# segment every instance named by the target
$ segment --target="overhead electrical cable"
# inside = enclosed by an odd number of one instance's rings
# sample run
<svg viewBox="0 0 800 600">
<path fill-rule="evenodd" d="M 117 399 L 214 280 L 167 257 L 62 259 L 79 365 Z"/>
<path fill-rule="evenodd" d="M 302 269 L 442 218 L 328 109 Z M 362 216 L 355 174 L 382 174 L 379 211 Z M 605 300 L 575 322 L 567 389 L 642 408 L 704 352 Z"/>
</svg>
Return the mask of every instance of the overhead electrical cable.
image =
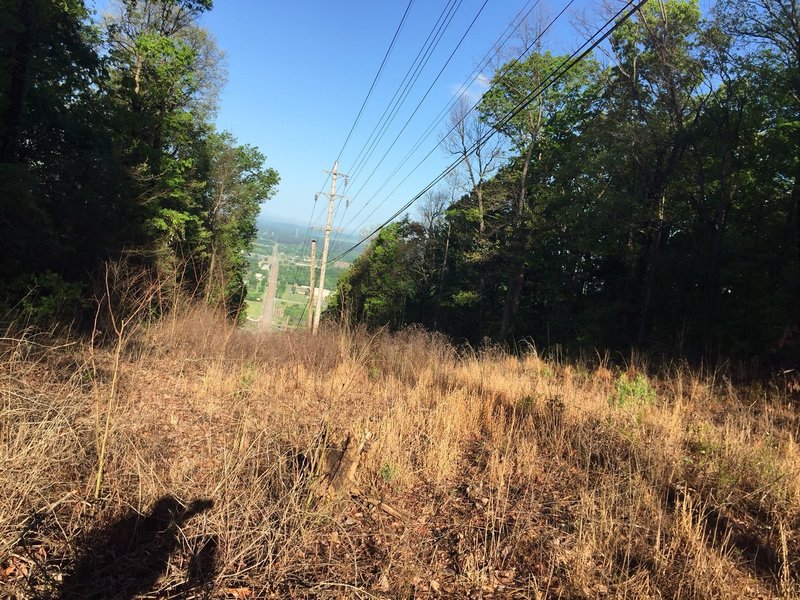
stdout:
<svg viewBox="0 0 800 600">
<path fill-rule="evenodd" d="M 409 0 L 398 25 L 395 30 L 394 34 L 386 51 L 364 99 L 337 156 L 337 162 L 341 157 L 358 123 L 380 77 L 405 23 L 411 8 L 415 0 Z M 314 209 L 312 209 L 311 215 L 309 221 L 301 248 L 301 256 L 305 255 L 307 246 L 310 239 L 311 231 L 314 220 Z M 299 264 L 296 264 L 294 280 L 298 279 Z M 328 173 L 320 191 L 322 192 L 330 177 Z M 319 194 L 315 198 L 315 203 Z"/>
<path fill-rule="evenodd" d="M 467 151 L 470 152 L 493 137 L 499 130 L 554 84 L 620 27 L 637 11 L 648 1 L 641 0 L 631 8 L 634 2 L 630 0 L 594 34 L 575 51 L 563 61 L 543 80 L 502 118 L 494 126 L 487 134 L 473 144 Z M 329 259 L 329 263 L 339 260 L 342 256 L 355 249 L 368 240 L 406 210 L 414 203 L 443 179 L 463 161 L 463 156 L 455 160 L 426 186 L 379 226 L 355 244 L 339 255 Z M 436 148 L 434 148 L 422 159 L 423 163 Z"/>
<path fill-rule="evenodd" d="M 359 121 L 385 66 L 391 52 L 403 27 L 414 0 L 409 0 L 403 15 L 377 72 L 364 99 L 353 123 L 337 156 L 336 163 L 340 160 L 343 153 Z"/>
<path fill-rule="evenodd" d="M 411 114 L 390 145 L 380 159 L 371 173 L 353 197 L 354 200 L 361 192 L 383 162 L 400 137 L 416 114 L 436 83 L 439 79 L 477 20 L 488 2 L 488 0 L 484 0 L 482 5 L 466 30 L 431 84 L 430 84 L 425 93 L 413 110 Z"/>
<path fill-rule="evenodd" d="M 408 97 L 463 2 L 463 0 L 448 0 L 415 57 L 396 89 L 392 97 L 358 153 L 350 171 L 350 180 L 358 176 L 375 147 L 379 144 L 389 127 L 396 117 Z M 337 203 L 332 219 L 336 220 L 340 212 L 340 207 Z M 349 205 L 348 201 L 338 221 L 342 221 Z M 334 239 L 335 243 L 338 239 L 338 231 Z"/>
<path fill-rule="evenodd" d="M 449 0 L 447 4 L 442 11 L 412 63 L 397 87 L 394 94 L 354 160 L 350 169 L 350 175 L 355 179 L 362 168 L 362 164 L 367 160 L 371 151 L 380 140 L 402 106 L 439 43 L 461 5 L 464 0 Z"/>
<path fill-rule="evenodd" d="M 459 90 L 466 90 L 473 84 L 481 72 L 500 51 L 514 32 L 518 24 L 525 21 L 541 0 L 528 0 L 492 46 L 461 85 Z M 397 135 L 391 145 L 357 193 L 348 201 L 348 205 L 354 202 L 386 157 L 421 106 L 460 46 L 486 5 L 485 1 L 468 28 L 428 89 L 401 130 Z M 379 192 L 409 159 L 422 143 L 432 132 L 436 125 L 457 101 L 460 95 L 456 95 L 452 101 L 443 108 L 414 147 L 394 170 L 390 176 L 366 203 L 368 205 Z M 339 236 L 347 209 L 344 210 L 336 228 L 337 230 L 332 247 L 334 252 L 339 246 Z M 348 223 L 348 227 L 364 211 L 364 205 Z M 565 7 L 553 22 L 565 11 Z M 351 176 L 351 182 L 357 176 Z M 568 6 L 575 0 L 570 0 Z"/>
<path fill-rule="evenodd" d="M 343 228 L 349 228 L 355 220 L 370 204 L 408 161 L 422 144 L 434 131 L 436 126 L 458 100 L 460 96 L 455 96 L 453 100 L 441 111 L 411 149 L 367 201 Z M 569 0 L 562 9 L 539 33 L 536 37 L 525 46 L 518 56 L 511 61 L 515 63 L 522 59 L 542 38 L 574 2 L 576 0 Z M 390 194 L 386 195 L 383 199 L 359 224 L 356 229 L 362 227 L 366 222 L 391 196 L 416 170 L 423 163 L 421 162 L 410 172 Z M 462 122 L 480 103 L 479 99 L 463 117 Z M 492 56 L 482 62 L 486 66 L 499 52 L 499 46 Z M 442 145 L 440 140 L 425 157 L 429 157 L 435 149 Z M 443 138 L 447 137 L 459 124 L 455 124 Z M 525 14 L 526 18 L 536 5 Z M 476 73 L 469 85 L 478 77 Z M 488 54 L 484 56 L 485 60 Z"/>
</svg>

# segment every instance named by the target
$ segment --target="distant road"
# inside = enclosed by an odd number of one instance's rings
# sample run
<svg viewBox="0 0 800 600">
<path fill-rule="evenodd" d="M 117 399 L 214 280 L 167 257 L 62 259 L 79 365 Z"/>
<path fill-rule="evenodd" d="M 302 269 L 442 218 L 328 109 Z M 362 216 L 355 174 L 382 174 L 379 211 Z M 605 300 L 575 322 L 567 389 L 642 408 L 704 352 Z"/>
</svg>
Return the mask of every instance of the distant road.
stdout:
<svg viewBox="0 0 800 600">
<path fill-rule="evenodd" d="M 271 330 L 273 320 L 276 289 L 277 291 L 279 263 L 278 243 L 274 243 L 273 251 L 270 262 L 268 286 L 264 298 L 262 315 L 260 321 L 260 328 L 266 330 Z"/>
</svg>

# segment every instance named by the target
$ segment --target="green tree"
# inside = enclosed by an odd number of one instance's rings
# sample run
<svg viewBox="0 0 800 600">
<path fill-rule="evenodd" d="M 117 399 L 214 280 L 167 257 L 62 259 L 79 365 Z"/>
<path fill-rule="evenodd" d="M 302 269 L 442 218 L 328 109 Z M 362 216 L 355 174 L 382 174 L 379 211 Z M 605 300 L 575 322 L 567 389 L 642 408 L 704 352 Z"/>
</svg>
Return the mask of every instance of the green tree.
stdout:
<svg viewBox="0 0 800 600">
<path fill-rule="evenodd" d="M 794 0 L 750 0 L 743 2 L 724 0 L 720 2 L 721 26 L 737 40 L 735 47 L 739 52 L 743 69 L 751 74 L 759 88 L 760 96 L 772 110 L 767 129 L 767 144 L 770 148 L 770 164 L 780 165 L 781 178 L 777 198 L 783 199 L 785 208 L 780 209 L 784 216 L 781 239 L 786 242 L 782 249 L 792 255 L 792 260 L 786 262 L 789 269 L 779 274 L 793 283 L 786 302 L 796 307 L 800 297 L 800 273 L 795 265 L 800 264 L 800 5 Z M 790 312 L 783 325 L 782 339 L 792 339 L 796 353 L 800 343 L 800 318 L 795 310 Z"/>
<path fill-rule="evenodd" d="M 483 119 L 506 136 L 513 152 L 518 153 L 511 162 L 517 179 L 516 190 L 510 207 L 505 238 L 510 241 L 504 249 L 508 266 L 505 301 L 499 335 L 502 340 L 512 334 L 526 278 L 526 259 L 532 239 L 536 205 L 549 178 L 549 169 L 557 139 L 565 130 L 559 127 L 560 117 L 569 107 L 583 105 L 580 99 L 590 82 L 590 76 L 597 66 L 591 61 L 581 62 L 558 79 L 553 79 L 552 74 L 567 57 L 554 55 L 549 52 L 535 52 L 522 61 L 512 61 L 502 66 L 492 78 L 492 85 L 482 99 L 479 107 Z M 524 108 L 512 118 L 508 118 L 514 109 L 525 103 Z M 504 173 L 506 177 L 510 175 L 508 168 Z"/>
<path fill-rule="evenodd" d="M 336 319 L 342 318 L 347 322 L 363 322 L 370 326 L 384 326 L 399 327 L 408 321 L 414 321 L 413 317 L 406 315 L 406 304 L 416 296 L 417 282 L 412 267 L 420 257 L 420 247 L 413 238 L 412 224 L 406 219 L 383 228 L 364 253 L 356 259 L 350 269 L 341 276 L 336 290 L 329 300 L 325 316 Z"/>
<path fill-rule="evenodd" d="M 101 75 L 101 62 L 94 48 L 98 40 L 88 20 L 88 13 L 82 1 L 7 0 L 0 4 L 0 190 L 0 283 L 7 308 L 35 288 L 33 281 L 49 281 L 38 290 L 53 289 L 55 280 L 73 280 L 85 275 L 88 265 L 105 256 L 108 251 L 116 247 L 116 232 L 123 228 L 127 212 L 118 204 L 119 174 L 108 132 L 102 119 L 97 90 Z"/>
<path fill-rule="evenodd" d="M 256 147 L 238 144 L 231 134 L 225 132 L 208 136 L 206 143 L 210 164 L 206 220 L 205 226 L 210 233 L 205 252 L 208 257 L 208 273 L 205 290 L 206 301 L 224 305 L 230 313 L 238 311 L 246 295 L 244 279 L 248 267 L 246 253 L 250 251 L 257 232 L 256 221 L 261 203 L 273 195 L 279 180 L 278 174 L 273 169 L 264 167 L 265 157 Z"/>
<path fill-rule="evenodd" d="M 71 313 L 62 305 L 89 292 L 92 275 L 108 260 L 127 254 L 129 263 L 191 293 L 202 292 L 209 302 L 225 304 L 232 314 L 243 296 L 244 253 L 252 242 L 259 203 L 273 194 L 278 174 L 263 165 L 264 158 L 256 148 L 238 145 L 228 134 L 215 134 L 211 123 L 224 73 L 219 66 L 221 54 L 209 33 L 199 26 L 196 19 L 212 6 L 210 0 L 124 0 L 113 5 L 111 15 L 95 23 L 82 0 L 3 0 L 0 10 L 0 311 L 17 306 L 30 316 L 38 309 L 31 299 L 41 295 L 41 316 L 50 311 L 55 297 L 63 315 Z"/>
<path fill-rule="evenodd" d="M 200 67 L 215 70 L 217 65 L 207 59 L 216 52 L 207 48 L 202 61 L 197 40 L 212 41 L 199 34 L 196 19 L 212 6 L 210 0 L 125 0 L 119 7 L 118 14 L 106 19 L 109 109 L 114 113 L 118 142 L 127 151 L 123 159 L 128 170 L 132 201 L 135 205 L 141 225 L 139 243 L 149 245 L 158 257 L 157 266 L 166 273 L 178 269 L 175 259 L 190 257 L 206 243 L 209 233 L 204 226 L 203 199 L 207 164 L 199 160 L 209 126 L 193 113 L 194 106 L 208 102 L 207 95 L 199 84 L 210 77 L 201 74 Z"/>
</svg>

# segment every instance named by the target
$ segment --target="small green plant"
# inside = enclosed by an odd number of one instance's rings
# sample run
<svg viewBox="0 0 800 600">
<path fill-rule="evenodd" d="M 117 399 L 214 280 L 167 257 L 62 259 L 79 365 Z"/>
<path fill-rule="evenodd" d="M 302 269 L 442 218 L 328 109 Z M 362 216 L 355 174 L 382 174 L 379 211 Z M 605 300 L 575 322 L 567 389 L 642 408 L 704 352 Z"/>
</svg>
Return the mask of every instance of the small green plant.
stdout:
<svg viewBox="0 0 800 600">
<path fill-rule="evenodd" d="M 543 378 L 548 379 L 553 378 L 555 374 L 553 369 L 548 365 L 542 365 L 539 371 L 539 375 Z"/>
<path fill-rule="evenodd" d="M 374 366 L 370 366 L 369 368 L 368 375 L 371 380 L 375 380 L 379 379 L 381 375 L 381 371 L 378 367 Z"/>
<path fill-rule="evenodd" d="M 615 393 L 612 397 L 612 404 L 623 406 L 652 404 L 656 398 L 656 392 L 646 376 L 642 374 L 637 374 L 634 378 L 630 378 L 627 373 L 622 373 L 617 379 L 615 383 Z"/>
<path fill-rule="evenodd" d="M 254 384 L 258 377 L 258 373 L 251 367 L 247 367 L 240 375 L 240 386 L 244 388 L 249 388 Z"/>
<path fill-rule="evenodd" d="M 87 367 L 80 367 L 76 372 L 80 382 L 86 384 L 92 383 L 98 379 L 98 374 L 96 369 Z"/>
<path fill-rule="evenodd" d="M 239 378 L 237 388 L 235 392 L 235 397 L 240 399 L 247 397 L 252 387 L 258 379 L 258 373 L 253 364 L 251 363 L 247 363 L 239 374 Z"/>
<path fill-rule="evenodd" d="M 701 462 L 706 462 L 718 459 L 724 451 L 724 446 L 714 426 L 704 422 L 690 426 L 688 434 L 689 448 L 695 455 L 695 459 Z"/>
<path fill-rule="evenodd" d="M 398 472 L 397 468 L 394 464 L 390 463 L 386 463 L 380 468 L 379 473 L 382 479 L 387 483 L 393 481 L 397 476 Z"/>
</svg>

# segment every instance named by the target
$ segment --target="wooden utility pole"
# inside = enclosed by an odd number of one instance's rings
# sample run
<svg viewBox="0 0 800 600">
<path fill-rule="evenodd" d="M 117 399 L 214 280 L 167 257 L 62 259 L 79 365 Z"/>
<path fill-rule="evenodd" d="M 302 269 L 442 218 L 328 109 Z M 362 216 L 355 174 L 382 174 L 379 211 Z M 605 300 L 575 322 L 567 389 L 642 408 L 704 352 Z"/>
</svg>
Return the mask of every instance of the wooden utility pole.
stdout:
<svg viewBox="0 0 800 600">
<path fill-rule="evenodd" d="M 333 214 L 334 204 L 336 197 L 336 185 L 338 174 L 338 161 L 336 161 L 331 172 L 331 190 L 329 194 L 329 202 L 322 256 L 321 261 L 319 287 L 319 291 L 316 300 L 316 306 L 312 328 L 312 332 L 316 335 L 319 325 L 325 279 L 326 265 L 328 256 L 331 225 Z"/>
<path fill-rule="evenodd" d="M 314 301 L 315 293 L 314 295 L 315 281 L 315 262 L 316 240 L 311 240 L 311 247 L 310 270 L 309 302 L 308 309 L 308 328 L 311 329 L 313 324 L 314 308 Z"/>
</svg>

